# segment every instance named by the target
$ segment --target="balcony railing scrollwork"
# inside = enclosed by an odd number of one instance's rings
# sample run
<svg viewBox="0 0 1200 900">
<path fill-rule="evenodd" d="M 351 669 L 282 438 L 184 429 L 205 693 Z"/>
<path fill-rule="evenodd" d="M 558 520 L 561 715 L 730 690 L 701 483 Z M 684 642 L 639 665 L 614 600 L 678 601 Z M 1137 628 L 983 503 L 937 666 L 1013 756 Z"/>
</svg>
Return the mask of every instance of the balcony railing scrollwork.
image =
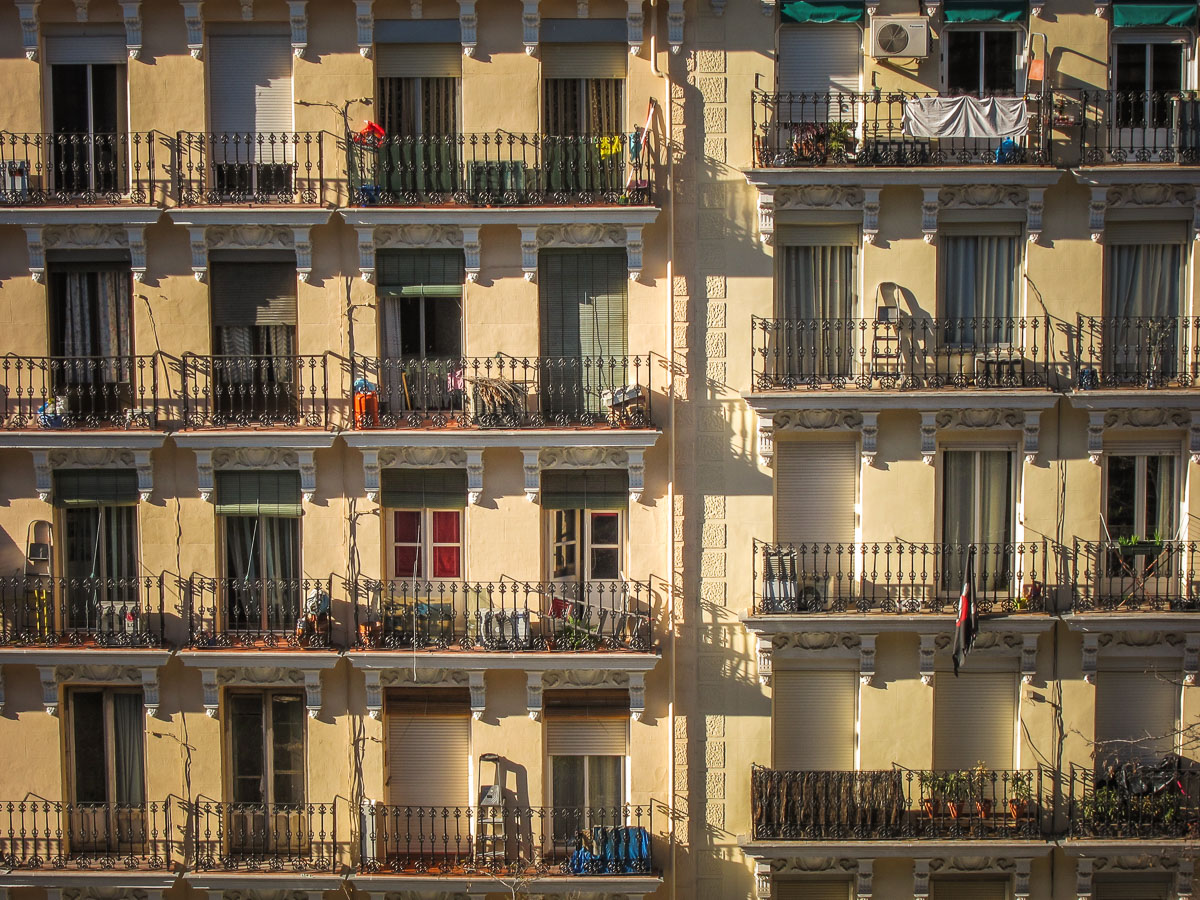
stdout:
<svg viewBox="0 0 1200 900">
<path fill-rule="evenodd" d="M 325 132 L 180 132 L 176 134 L 175 173 L 179 203 L 184 206 L 234 204 L 316 205 L 323 202 L 326 178 L 324 153 L 327 136 Z"/>
<path fill-rule="evenodd" d="M 1075 539 L 1070 557 L 1072 569 L 1072 611 L 1077 613 L 1098 612 L 1126 613 L 1155 612 L 1187 613 L 1200 612 L 1200 583 L 1196 581 L 1197 543 L 1157 538 L 1140 539 L 1135 537 L 1100 541 L 1087 541 Z"/>
<path fill-rule="evenodd" d="M 195 868 L 200 871 L 267 871 L 326 872 L 334 870 L 337 862 L 336 803 L 270 803 L 226 802 L 199 798 L 192 805 L 195 851 Z"/>
<path fill-rule="evenodd" d="M 336 627 L 331 606 L 332 580 L 301 578 L 215 578 L 193 575 L 180 585 L 186 594 L 189 645 L 197 648 L 260 647 L 322 650 L 334 647 Z"/>
<path fill-rule="evenodd" d="M 1151 767 L 1128 765 L 1107 767 L 1097 771 L 1090 767 L 1072 765 L 1065 786 L 1070 836 L 1077 838 L 1141 839 L 1152 838 L 1200 838 L 1200 771 L 1182 769 L 1170 759 L 1166 765 Z"/>
<path fill-rule="evenodd" d="M 188 428 L 268 426 L 324 428 L 330 423 L 329 354 L 310 355 L 238 356 L 205 356 L 186 353 L 181 358 L 184 425 Z"/>
<path fill-rule="evenodd" d="M 1192 164 L 1200 162 L 1200 93 L 1189 91 L 1082 91 L 1077 95 L 1059 94 L 1055 102 L 1055 122 L 1064 126 L 1080 125 L 1080 158 L 1083 165 L 1101 165 L 1107 163 L 1173 163 Z"/>
<path fill-rule="evenodd" d="M 155 166 L 155 145 L 158 139 L 155 132 L 106 133 L 96 132 L 18 133 L 0 131 L 0 206 L 89 205 L 156 205 L 163 200 L 167 187 Z"/>
<path fill-rule="evenodd" d="M 1197 347 L 1197 336 L 1200 331 L 1200 318 L 1173 316 L 1139 317 L 1089 316 L 1079 314 L 1077 319 L 1079 339 L 1079 359 L 1075 375 L 1075 389 L 1080 390 L 1107 388 L 1134 387 L 1148 389 L 1168 387 L 1189 387 L 1196 384 L 1200 366 L 1200 351 Z"/>
<path fill-rule="evenodd" d="M 133 803 L 73 803 L 30 798 L 22 800 L 0 801 L 0 866 L 10 870 L 167 870 L 172 862 L 173 850 L 180 849 L 175 839 L 172 801 Z"/>
<path fill-rule="evenodd" d="M 0 370 L 3 374 L 3 426 L 10 429 L 163 428 L 164 399 L 160 394 L 161 357 L 158 353 L 140 356 L 68 357 L 27 357 L 7 355 L 0 359 Z"/>
<path fill-rule="evenodd" d="M 162 577 L 66 577 L 43 575 L 16 575 L 0 579 L 0 646 L 26 646 L 30 647 L 83 646 L 132 648 L 156 648 L 164 645 L 164 582 Z"/>
</svg>

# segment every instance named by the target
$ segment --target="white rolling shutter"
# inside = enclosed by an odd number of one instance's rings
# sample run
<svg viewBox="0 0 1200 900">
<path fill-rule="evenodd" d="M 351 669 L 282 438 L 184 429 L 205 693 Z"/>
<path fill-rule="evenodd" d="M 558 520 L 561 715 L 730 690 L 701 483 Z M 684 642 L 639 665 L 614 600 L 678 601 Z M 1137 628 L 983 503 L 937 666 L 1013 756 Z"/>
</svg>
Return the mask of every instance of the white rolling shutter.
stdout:
<svg viewBox="0 0 1200 900">
<path fill-rule="evenodd" d="M 779 92 L 806 93 L 853 93 L 859 91 L 863 30 L 855 24 L 831 23 L 815 25 L 788 25 L 781 28 L 779 34 L 778 85 Z"/>
<path fill-rule="evenodd" d="M 622 79 L 626 77 L 628 61 L 628 50 L 624 44 L 594 43 L 542 43 L 541 48 L 542 78 L 571 78 Z"/>
<path fill-rule="evenodd" d="M 254 32 L 246 34 L 214 34 L 209 37 L 208 60 L 211 118 L 211 131 L 219 133 L 279 133 L 293 131 L 292 49 L 288 33 Z"/>
<path fill-rule="evenodd" d="M 470 715 L 428 715 L 394 714 L 388 717 L 388 803 L 400 806 L 469 806 L 470 744 Z"/>
<path fill-rule="evenodd" d="M 1129 759 L 1152 762 L 1173 751 L 1180 707 L 1180 687 L 1172 682 L 1172 675 L 1168 673 L 1121 671 L 1102 671 L 1097 674 L 1095 735 L 1097 760 L 1102 762 L 1110 758 Z"/>
<path fill-rule="evenodd" d="M 783 543 L 819 542 L 826 543 L 852 543 L 855 536 L 855 500 L 859 458 L 855 444 L 849 441 L 813 443 L 780 441 L 776 445 L 775 474 L 776 486 L 776 540 Z"/>
<path fill-rule="evenodd" d="M 859 681 L 856 673 L 851 671 L 776 671 L 774 675 L 773 742 L 773 765 L 775 769 L 815 771 L 849 771 L 854 769 L 856 707 Z"/>
<path fill-rule="evenodd" d="M 65 64 L 126 65 L 129 59 L 124 28 L 100 25 L 85 26 L 60 33 L 48 33 L 45 38 L 45 55 L 47 63 L 53 65 Z"/>
<path fill-rule="evenodd" d="M 627 718 L 610 717 L 602 718 L 576 718 L 570 717 L 556 718 L 547 715 L 545 737 L 547 754 L 551 756 L 626 756 L 628 751 L 628 729 Z"/>
<path fill-rule="evenodd" d="M 828 880 L 812 881 L 801 880 L 780 882 L 775 883 L 772 896 L 778 900 L 848 900 L 850 893 L 850 881 L 832 881 Z"/>
<path fill-rule="evenodd" d="M 462 78 L 462 53 L 460 44 L 377 44 L 376 49 L 376 77 L 385 77 Z"/>
<path fill-rule="evenodd" d="M 952 879 L 937 879 L 932 884 L 932 900 L 1007 900 L 1009 889 L 1009 880 L 993 878 L 956 878 Z"/>
<path fill-rule="evenodd" d="M 1013 768 L 1016 725 L 1016 673 L 979 673 L 963 672 L 956 678 L 952 672 L 938 672 L 935 683 L 935 703 L 934 768 L 938 770 L 969 770 L 981 762 L 989 768 L 1003 770 Z"/>
<path fill-rule="evenodd" d="M 1093 896 L 1096 900 L 1168 900 L 1170 884 L 1169 878 L 1157 878 L 1152 875 L 1133 879 L 1120 879 L 1109 881 L 1096 880 Z"/>
</svg>

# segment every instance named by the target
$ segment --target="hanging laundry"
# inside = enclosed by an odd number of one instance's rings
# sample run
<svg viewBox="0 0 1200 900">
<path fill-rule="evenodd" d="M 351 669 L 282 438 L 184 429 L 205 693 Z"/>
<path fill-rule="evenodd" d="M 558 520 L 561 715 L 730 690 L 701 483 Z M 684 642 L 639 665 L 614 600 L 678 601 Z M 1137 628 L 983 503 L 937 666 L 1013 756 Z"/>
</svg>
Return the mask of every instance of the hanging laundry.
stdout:
<svg viewBox="0 0 1200 900">
<path fill-rule="evenodd" d="M 1028 129 L 1027 109 L 1023 98 L 990 98 L 982 99 L 967 96 L 955 97 L 932 97 L 910 98 L 905 100 L 902 124 L 903 135 L 925 138 L 998 138 L 1024 136 Z"/>
</svg>

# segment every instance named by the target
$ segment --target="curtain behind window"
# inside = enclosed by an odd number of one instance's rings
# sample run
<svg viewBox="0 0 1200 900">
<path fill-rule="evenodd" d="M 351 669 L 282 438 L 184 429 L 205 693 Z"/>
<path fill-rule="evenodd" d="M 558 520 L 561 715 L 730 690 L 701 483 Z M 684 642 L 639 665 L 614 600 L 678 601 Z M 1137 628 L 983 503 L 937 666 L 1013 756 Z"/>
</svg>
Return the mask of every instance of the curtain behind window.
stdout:
<svg viewBox="0 0 1200 900">
<path fill-rule="evenodd" d="M 116 763 L 116 800 L 119 805 L 140 806 L 145 802 L 144 785 L 143 731 L 145 719 L 142 694 L 118 693 L 113 695 Z"/>
<path fill-rule="evenodd" d="M 132 352 L 129 271 L 113 270 L 95 271 L 65 271 L 55 278 L 58 298 L 58 325 L 53 349 L 54 355 L 80 359 L 91 357 L 126 357 Z M 119 362 L 81 362 L 74 365 L 66 365 L 64 373 L 69 383 L 78 384 L 99 379 L 106 383 L 114 383 L 122 377 L 124 366 Z"/>
<path fill-rule="evenodd" d="M 1020 270 L 1020 241 L 1017 235 L 972 235 L 968 236 L 946 236 L 943 241 L 945 289 L 946 339 L 951 344 L 1004 344 L 1013 342 Z"/>
<path fill-rule="evenodd" d="M 1117 376 L 1143 378 L 1158 376 L 1172 377 L 1176 374 L 1179 342 L 1187 336 L 1181 333 L 1179 318 L 1183 305 L 1185 262 L 1184 245 L 1172 243 L 1121 244 L 1113 243 L 1106 247 L 1107 305 L 1104 344 L 1108 349 L 1108 362 Z"/>
<path fill-rule="evenodd" d="M 978 587 L 991 590 L 1000 588 L 1010 576 L 1010 556 L 1008 546 L 1012 540 L 1011 455 L 1008 451 L 978 451 L 965 450 L 943 452 L 942 568 L 944 589 L 952 590 L 961 585 L 970 545 L 976 545 L 976 574 Z"/>
<path fill-rule="evenodd" d="M 778 338 L 786 344 L 777 350 L 787 362 L 787 372 L 801 377 L 816 374 L 827 377 L 836 375 L 851 376 L 854 355 L 854 324 L 852 319 L 856 305 L 855 278 L 856 246 L 788 246 L 784 247 L 780 318 L 787 320 Z"/>
</svg>

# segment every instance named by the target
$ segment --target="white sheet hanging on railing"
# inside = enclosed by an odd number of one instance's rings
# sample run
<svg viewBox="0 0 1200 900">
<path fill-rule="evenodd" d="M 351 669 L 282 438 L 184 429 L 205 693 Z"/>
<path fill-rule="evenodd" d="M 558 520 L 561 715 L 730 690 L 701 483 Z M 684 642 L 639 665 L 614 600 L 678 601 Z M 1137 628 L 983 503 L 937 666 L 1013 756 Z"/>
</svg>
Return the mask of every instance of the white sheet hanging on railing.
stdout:
<svg viewBox="0 0 1200 900">
<path fill-rule="evenodd" d="M 905 100 L 902 125 L 903 133 L 907 136 L 927 138 L 1000 138 L 1024 136 L 1028 128 L 1027 108 L 1023 98 L 991 98 L 981 99 L 967 96 L 909 98 Z"/>
</svg>

